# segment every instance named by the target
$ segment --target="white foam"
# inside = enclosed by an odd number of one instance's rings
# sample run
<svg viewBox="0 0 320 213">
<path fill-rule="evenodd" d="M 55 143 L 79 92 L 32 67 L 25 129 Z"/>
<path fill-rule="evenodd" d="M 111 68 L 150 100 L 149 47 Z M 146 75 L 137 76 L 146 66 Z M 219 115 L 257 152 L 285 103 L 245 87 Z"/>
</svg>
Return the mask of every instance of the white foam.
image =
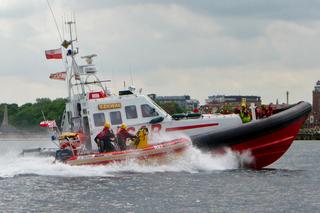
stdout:
<svg viewBox="0 0 320 213">
<path fill-rule="evenodd" d="M 30 174 L 48 176 L 71 176 L 69 177 L 76 176 L 106 176 L 107 174 L 102 170 L 98 167 L 87 166 L 79 167 L 74 167 L 61 163 L 53 163 L 54 159 L 53 157 L 41 157 L 31 156 L 21 157 L 16 154 L 12 152 L 4 155 L 0 158 L 0 177 L 11 177 L 19 175 L 26 175 Z"/>
<path fill-rule="evenodd" d="M 64 176 L 68 177 L 99 176 L 113 176 L 118 173 L 127 172 L 145 173 L 166 172 L 188 172 L 193 173 L 203 171 L 210 171 L 223 170 L 238 169 L 242 162 L 247 162 L 251 160 L 249 155 L 239 155 L 228 150 L 223 154 L 218 155 L 206 154 L 195 148 L 191 147 L 181 155 L 171 157 L 166 164 L 160 164 L 157 162 L 153 162 L 150 164 L 140 164 L 142 163 L 134 160 L 121 163 L 111 164 L 103 166 L 71 166 L 61 163 L 53 163 L 54 159 L 53 157 L 40 157 L 32 156 L 22 157 L 18 156 L 18 152 L 10 152 L 6 153 L 0 157 L 0 177 L 13 177 L 19 175 L 26 175 L 31 174 L 45 176 Z"/>
</svg>

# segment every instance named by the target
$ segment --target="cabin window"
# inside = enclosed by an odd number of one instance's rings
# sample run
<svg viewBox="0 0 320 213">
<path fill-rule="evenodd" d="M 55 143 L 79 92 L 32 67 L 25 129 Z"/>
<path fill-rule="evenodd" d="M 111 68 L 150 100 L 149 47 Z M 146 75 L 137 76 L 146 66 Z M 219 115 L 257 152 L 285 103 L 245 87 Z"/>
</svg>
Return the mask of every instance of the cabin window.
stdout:
<svg viewBox="0 0 320 213">
<path fill-rule="evenodd" d="M 72 115 L 71 111 L 68 111 L 67 114 L 68 123 L 71 124 L 71 121 Z"/>
<path fill-rule="evenodd" d="M 142 116 L 145 117 L 152 117 L 160 115 L 155 111 L 156 110 L 147 104 L 143 104 L 142 106 L 141 104 L 141 108 Z"/>
<path fill-rule="evenodd" d="M 125 107 L 126 117 L 128 119 L 134 119 L 138 117 L 136 107 L 135 105 L 129 105 L 131 106 L 127 106 Z"/>
<path fill-rule="evenodd" d="M 104 113 L 95 113 L 97 114 L 93 114 L 93 117 L 95 126 L 103 126 L 105 122 L 105 117 Z"/>
<path fill-rule="evenodd" d="M 113 125 L 117 125 L 122 123 L 122 120 L 120 111 L 116 111 L 114 112 L 110 112 L 110 117 L 112 126 Z"/>
</svg>

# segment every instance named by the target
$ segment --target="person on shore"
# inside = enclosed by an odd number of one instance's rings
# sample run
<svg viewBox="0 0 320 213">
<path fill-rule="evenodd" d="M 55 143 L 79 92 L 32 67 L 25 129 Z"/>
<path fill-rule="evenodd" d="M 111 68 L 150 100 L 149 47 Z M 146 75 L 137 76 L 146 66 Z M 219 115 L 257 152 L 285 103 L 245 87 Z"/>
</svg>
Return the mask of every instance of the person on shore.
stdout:
<svg viewBox="0 0 320 213">
<path fill-rule="evenodd" d="M 103 130 L 99 133 L 98 134 L 94 139 L 97 144 L 98 148 L 99 148 L 99 152 L 106 152 L 115 151 L 115 148 L 111 142 L 115 140 L 115 136 L 113 132 L 110 128 L 111 125 L 110 124 L 107 120 L 104 125 L 104 126 Z"/>
<path fill-rule="evenodd" d="M 122 123 L 117 133 L 117 139 L 118 145 L 120 149 L 121 150 L 125 150 L 126 148 L 126 143 L 127 139 L 131 139 L 132 140 L 136 139 L 136 136 L 132 134 L 129 133 L 127 129 L 127 125 L 124 123 Z"/>
</svg>

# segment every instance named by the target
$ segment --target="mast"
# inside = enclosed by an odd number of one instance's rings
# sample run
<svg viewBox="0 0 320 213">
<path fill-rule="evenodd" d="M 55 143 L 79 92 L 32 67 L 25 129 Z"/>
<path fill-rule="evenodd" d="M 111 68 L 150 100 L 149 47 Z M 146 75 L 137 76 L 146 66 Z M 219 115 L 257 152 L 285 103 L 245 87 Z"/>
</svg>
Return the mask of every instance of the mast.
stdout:
<svg viewBox="0 0 320 213">
<path fill-rule="evenodd" d="M 71 65 L 70 69 L 67 69 L 67 80 L 68 94 L 69 100 L 71 100 L 72 94 L 72 89 L 73 85 L 72 82 L 72 78 L 76 79 L 80 81 L 81 91 L 82 91 L 82 95 L 85 95 L 85 91 L 84 87 L 80 74 L 77 63 L 75 59 L 75 55 L 78 54 L 78 47 L 75 51 L 73 42 L 78 40 L 73 40 L 72 26 L 73 24 L 76 25 L 76 22 L 74 21 L 69 21 L 65 23 L 69 26 L 69 32 L 70 40 L 68 41 L 64 40 L 62 44 L 63 47 L 66 48 L 67 50 L 67 55 L 71 57 Z M 67 48 L 70 44 L 71 48 L 72 49 L 68 49 Z M 77 79 L 76 78 L 76 76 L 79 76 L 79 78 Z"/>
</svg>

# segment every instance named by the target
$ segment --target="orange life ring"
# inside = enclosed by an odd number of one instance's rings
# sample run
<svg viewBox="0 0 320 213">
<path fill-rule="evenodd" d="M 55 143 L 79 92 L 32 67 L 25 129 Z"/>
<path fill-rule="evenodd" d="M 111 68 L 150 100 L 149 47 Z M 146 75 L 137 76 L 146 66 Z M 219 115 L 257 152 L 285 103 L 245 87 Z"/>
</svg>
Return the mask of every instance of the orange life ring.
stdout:
<svg viewBox="0 0 320 213">
<path fill-rule="evenodd" d="M 71 151 L 75 154 L 73 155 L 77 155 L 77 146 L 70 142 L 62 142 L 64 143 L 60 144 L 60 149 L 69 149 L 67 148 L 71 149 Z"/>
</svg>

